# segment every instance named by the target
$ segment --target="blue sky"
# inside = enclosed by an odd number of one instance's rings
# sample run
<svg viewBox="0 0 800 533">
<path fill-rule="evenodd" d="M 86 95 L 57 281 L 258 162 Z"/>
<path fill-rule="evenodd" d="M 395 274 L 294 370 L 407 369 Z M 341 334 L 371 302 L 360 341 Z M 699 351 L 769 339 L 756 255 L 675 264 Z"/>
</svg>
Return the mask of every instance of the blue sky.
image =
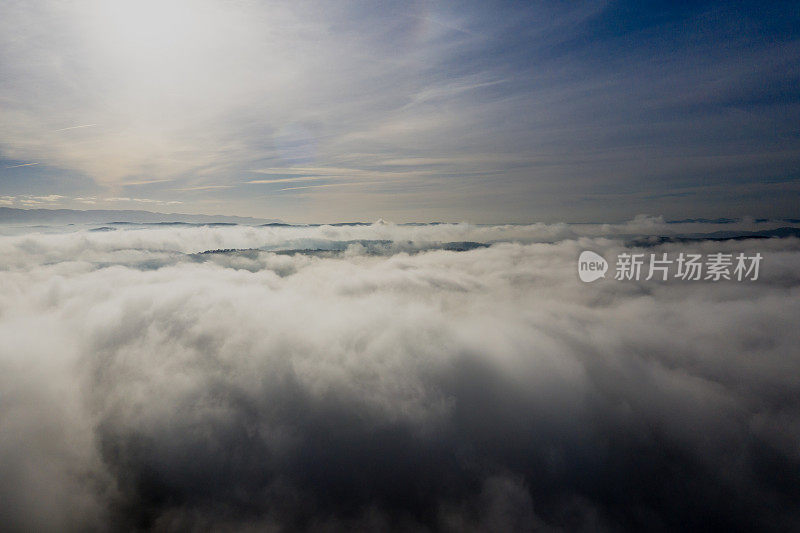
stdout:
<svg viewBox="0 0 800 533">
<path fill-rule="evenodd" d="M 123 2 L 83 0 L 0 3 L 0 205 L 23 207 L 110 208 L 258 216 L 300 222 L 389 219 L 397 221 L 458 220 L 498 222 L 621 220 L 640 213 L 678 217 L 796 216 L 800 181 L 800 8 L 796 3 L 614 2 L 260 2 L 205 0 Z"/>
</svg>

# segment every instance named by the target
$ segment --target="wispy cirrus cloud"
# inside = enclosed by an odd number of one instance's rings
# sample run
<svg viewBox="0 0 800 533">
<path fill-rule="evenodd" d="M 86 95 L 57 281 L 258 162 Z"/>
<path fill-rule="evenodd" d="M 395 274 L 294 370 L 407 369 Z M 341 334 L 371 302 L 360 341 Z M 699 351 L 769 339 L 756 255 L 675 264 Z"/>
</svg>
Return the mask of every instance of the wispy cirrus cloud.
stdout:
<svg viewBox="0 0 800 533">
<path fill-rule="evenodd" d="M 97 206 L 114 206 L 135 203 L 143 204 L 168 205 L 181 204 L 182 202 L 174 200 L 163 200 L 148 198 L 122 197 L 106 197 L 90 196 L 70 197 L 52 194 L 43 196 L 31 195 L 0 196 L 0 204 L 9 207 L 31 208 L 35 207 L 52 208 L 56 207 L 63 208 L 67 208 L 76 207 L 76 204 L 87 204 Z"/>
<path fill-rule="evenodd" d="M 365 185 L 370 182 L 365 182 L 343 182 L 323 184 L 319 184 L 302 186 L 297 186 L 278 189 L 281 191 L 296 190 L 317 188 L 326 187 L 352 186 L 359 185 Z"/>
<path fill-rule="evenodd" d="M 14 165 L 4 167 L 5 169 L 9 169 L 25 167 L 34 166 L 41 164 L 37 162 L 32 162 L 34 163 L 25 163 Z"/>
<path fill-rule="evenodd" d="M 88 128 L 97 126 L 97 124 L 86 124 L 84 125 L 80 125 L 67 127 L 54 130 L 52 131 L 56 132 L 59 132 L 78 129 Z"/>
<path fill-rule="evenodd" d="M 43 207 L 59 205 L 65 198 L 64 196 L 52 194 L 41 196 L 34 195 L 0 196 L 0 204 L 5 206 L 32 207 Z"/>
<path fill-rule="evenodd" d="M 800 45 L 792 13 L 706 4 L 628 9 L 622 4 L 583 2 L 557 6 L 542 2 L 461 6 L 416 2 L 373 10 L 362 5 L 315 2 L 231 3 L 216 1 L 107 1 L 5 3 L 0 21 L 0 68 L 6 81 L 0 88 L 0 154 L 11 161 L 40 161 L 42 180 L 50 180 L 54 194 L 85 195 L 56 187 L 78 187 L 58 177 L 66 171 L 95 181 L 95 196 L 138 196 L 145 185 L 149 196 L 205 207 L 293 218 L 312 215 L 339 219 L 374 215 L 402 195 L 406 219 L 425 218 L 434 199 L 443 213 L 486 220 L 525 220 L 561 216 L 567 211 L 587 220 L 626 218 L 630 209 L 680 216 L 699 210 L 731 215 L 730 210 L 791 214 L 785 194 L 761 186 L 768 178 L 795 181 L 799 155 L 793 129 L 800 118 L 800 103 L 789 88 L 795 86 Z M 333 187 L 317 187 L 294 203 L 288 195 L 253 194 L 252 169 L 269 169 L 276 180 L 296 176 L 327 176 L 330 183 L 367 180 L 385 183 L 343 203 Z M 727 184 L 748 186 L 747 195 L 705 195 L 696 187 Z M 195 188 L 219 183 L 218 203 L 201 204 Z M 661 198 L 676 186 L 699 191 L 676 203 Z M 26 194 L 21 176 L 4 184 L 6 194 Z"/>
<path fill-rule="evenodd" d="M 250 180 L 244 183 L 253 184 L 267 184 L 282 183 L 293 182 L 312 181 L 332 179 L 330 176 L 300 176 L 298 177 L 286 178 L 264 179 Z"/>
<path fill-rule="evenodd" d="M 223 189 L 227 189 L 233 187 L 233 185 L 222 185 L 216 184 L 218 185 L 202 185 L 182 188 L 178 188 L 172 189 L 178 191 L 201 191 Z"/>
</svg>

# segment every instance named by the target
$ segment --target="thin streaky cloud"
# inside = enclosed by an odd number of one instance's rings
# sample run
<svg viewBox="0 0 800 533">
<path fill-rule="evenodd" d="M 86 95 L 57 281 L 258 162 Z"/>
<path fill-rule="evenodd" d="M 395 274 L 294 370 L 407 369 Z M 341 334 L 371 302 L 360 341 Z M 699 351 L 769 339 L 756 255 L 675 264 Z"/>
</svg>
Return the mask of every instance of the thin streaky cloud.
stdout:
<svg viewBox="0 0 800 533">
<path fill-rule="evenodd" d="M 39 165 L 41 163 L 36 162 L 34 163 L 28 163 L 15 165 L 4 167 L 6 169 L 10 169 L 23 167 Z"/>
<path fill-rule="evenodd" d="M 457 26 L 451 23 L 445 23 L 429 15 L 427 16 L 419 16 L 407 14 L 406 17 L 426 23 L 432 23 L 444 29 L 461 33 L 473 37 L 482 37 L 481 35 L 462 27 Z"/>
<path fill-rule="evenodd" d="M 243 183 L 256 184 L 284 183 L 287 182 L 299 182 L 306 181 L 323 180 L 332 179 L 332 176 L 299 176 L 301 177 L 285 178 L 275 179 L 255 180 L 251 180 Z"/>
<path fill-rule="evenodd" d="M 446 175 L 441 171 L 433 169 L 411 170 L 376 169 L 365 169 L 329 167 L 324 168 L 304 167 L 292 167 L 285 169 L 276 169 L 254 170 L 253 172 L 271 175 L 288 175 L 301 173 L 305 175 L 288 178 L 276 178 L 272 180 L 251 180 L 246 183 L 272 183 L 287 180 L 301 181 L 313 179 L 360 179 L 371 180 L 384 178 L 388 179 L 407 178 L 416 178 L 426 176 L 437 176 Z M 456 171 L 459 175 L 482 174 L 487 173 L 471 170 Z"/>
<path fill-rule="evenodd" d="M 53 130 L 54 132 L 58 132 L 77 129 L 92 127 L 98 126 L 96 125 L 98 124 L 87 124 L 85 125 L 81 125 L 69 127 Z"/>
<path fill-rule="evenodd" d="M 161 204 L 165 205 L 176 204 L 181 204 L 181 201 L 165 201 L 153 199 L 145 198 L 118 197 L 117 197 L 109 197 L 102 200 L 109 202 L 134 202 L 152 204 Z"/>
<path fill-rule="evenodd" d="M 364 169 L 340 167 L 334 167 L 277 167 L 253 170 L 251 171 L 260 174 L 275 175 L 298 174 L 311 175 L 325 175 L 329 176 L 334 175 L 364 173 Z"/>
<path fill-rule="evenodd" d="M 204 185 L 206 186 L 201 186 L 182 188 L 176 188 L 171 190 L 178 191 L 199 191 L 206 190 L 223 189 L 232 188 L 234 185 Z"/>
<path fill-rule="evenodd" d="M 298 186 L 279 189 L 279 191 L 285 191 L 303 189 L 315 188 L 332 187 L 341 186 L 358 185 L 362 185 L 370 182 L 347 182 L 345 183 L 322 184 L 318 185 Z"/>
<path fill-rule="evenodd" d="M 123 186 L 132 186 L 143 185 L 168 182 L 175 181 L 172 179 L 155 179 L 151 180 L 147 180 L 131 181 L 123 183 Z"/>
<path fill-rule="evenodd" d="M 437 86 L 427 87 L 414 96 L 411 102 L 402 108 L 403 109 L 433 100 L 440 99 L 456 95 L 473 90 L 506 83 L 509 80 L 503 79 L 477 82 L 469 82 L 465 83 L 461 81 L 453 83 L 447 83 Z"/>
</svg>

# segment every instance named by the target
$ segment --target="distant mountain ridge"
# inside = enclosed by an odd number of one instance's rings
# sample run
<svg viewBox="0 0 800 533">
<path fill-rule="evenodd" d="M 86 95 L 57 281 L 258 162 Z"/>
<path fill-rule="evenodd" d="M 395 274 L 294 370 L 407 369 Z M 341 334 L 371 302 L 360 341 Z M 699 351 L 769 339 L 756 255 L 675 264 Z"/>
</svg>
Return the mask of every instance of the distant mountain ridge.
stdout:
<svg viewBox="0 0 800 533">
<path fill-rule="evenodd" d="M 40 224 L 47 223 L 70 224 L 103 224 L 115 222 L 150 223 L 178 222 L 199 224 L 214 223 L 228 223 L 250 225 L 281 223 L 279 219 L 267 219 L 233 216 L 150 212 L 142 210 L 83 210 L 61 209 L 24 209 L 4 207 L 0 207 L 0 224 Z"/>
</svg>

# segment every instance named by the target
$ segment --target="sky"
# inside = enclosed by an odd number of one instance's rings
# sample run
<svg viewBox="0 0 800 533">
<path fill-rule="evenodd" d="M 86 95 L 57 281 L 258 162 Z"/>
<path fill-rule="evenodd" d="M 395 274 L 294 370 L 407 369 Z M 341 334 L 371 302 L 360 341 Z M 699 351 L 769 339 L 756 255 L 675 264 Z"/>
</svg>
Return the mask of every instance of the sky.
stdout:
<svg viewBox="0 0 800 533">
<path fill-rule="evenodd" d="M 110 1 L 0 0 L 0 206 L 88 209 L 108 208 L 250 216 L 297 222 L 337 222 L 353 220 L 511 222 L 628 220 L 641 213 L 670 218 L 751 216 L 773 218 L 796 216 L 800 179 L 800 11 L 795 2 L 480 2 L 259 2 L 242 0 Z"/>
</svg>

